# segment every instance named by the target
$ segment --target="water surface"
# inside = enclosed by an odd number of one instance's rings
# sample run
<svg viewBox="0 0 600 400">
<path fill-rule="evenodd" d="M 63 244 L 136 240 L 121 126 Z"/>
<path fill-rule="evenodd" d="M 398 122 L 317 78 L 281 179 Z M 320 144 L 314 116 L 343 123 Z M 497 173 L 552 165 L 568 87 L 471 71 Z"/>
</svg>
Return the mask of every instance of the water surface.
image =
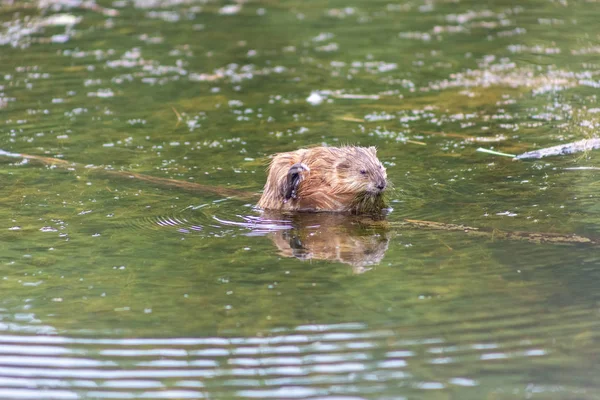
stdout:
<svg viewBox="0 0 600 400">
<path fill-rule="evenodd" d="M 600 399 L 598 356 L 600 352 L 598 312 L 600 276 L 598 246 L 514 241 L 494 232 L 528 232 L 600 238 L 596 152 L 524 162 L 476 152 L 478 146 L 514 154 L 594 136 L 599 124 L 598 6 L 593 1 L 329 1 L 248 1 L 141 0 L 88 3 L 57 1 L 3 1 L 0 8 L 0 150 L 63 159 L 73 164 L 52 166 L 2 156 L 0 196 L 0 398 L 207 398 L 476 399 L 487 398 Z M 393 184 L 386 221 L 334 216 L 267 216 L 252 208 L 264 183 L 269 154 L 313 145 L 375 145 Z M 405 219 L 469 226 L 485 230 L 485 235 L 404 224 Z M 116 170 L 187 182 L 187 186 L 137 179 Z"/>
</svg>

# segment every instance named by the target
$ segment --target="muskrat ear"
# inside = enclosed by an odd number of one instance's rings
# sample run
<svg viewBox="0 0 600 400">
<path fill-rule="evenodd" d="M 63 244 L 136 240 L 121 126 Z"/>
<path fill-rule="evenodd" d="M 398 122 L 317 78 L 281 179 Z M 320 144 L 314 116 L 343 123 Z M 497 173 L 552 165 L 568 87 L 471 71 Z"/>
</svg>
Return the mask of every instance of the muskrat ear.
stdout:
<svg viewBox="0 0 600 400">
<path fill-rule="evenodd" d="M 305 164 L 300 162 L 293 165 L 290 168 L 287 175 L 287 181 L 285 186 L 283 189 L 284 199 L 284 203 L 291 199 L 296 199 L 299 185 L 304 179 L 303 172 L 309 172 L 310 168 Z"/>
<path fill-rule="evenodd" d="M 377 148 L 373 146 L 369 146 L 371 147 L 368 147 L 368 150 L 375 156 L 376 156 L 377 150 Z"/>
</svg>

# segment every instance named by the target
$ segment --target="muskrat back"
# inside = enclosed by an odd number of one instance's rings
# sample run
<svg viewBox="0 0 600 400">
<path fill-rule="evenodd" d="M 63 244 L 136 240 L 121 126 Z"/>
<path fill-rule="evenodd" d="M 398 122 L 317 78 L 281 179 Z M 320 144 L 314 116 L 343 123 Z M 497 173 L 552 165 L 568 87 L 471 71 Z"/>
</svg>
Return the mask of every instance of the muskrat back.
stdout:
<svg viewBox="0 0 600 400">
<path fill-rule="evenodd" d="M 259 207 L 266 209 L 315 212 L 322 211 L 364 213 L 376 213 L 385 208 L 384 191 L 387 186 L 387 177 L 385 169 L 377 157 L 375 147 L 344 146 L 346 147 L 317 147 L 276 154 L 270 163 L 268 176 L 262 196 L 258 203 Z"/>
</svg>

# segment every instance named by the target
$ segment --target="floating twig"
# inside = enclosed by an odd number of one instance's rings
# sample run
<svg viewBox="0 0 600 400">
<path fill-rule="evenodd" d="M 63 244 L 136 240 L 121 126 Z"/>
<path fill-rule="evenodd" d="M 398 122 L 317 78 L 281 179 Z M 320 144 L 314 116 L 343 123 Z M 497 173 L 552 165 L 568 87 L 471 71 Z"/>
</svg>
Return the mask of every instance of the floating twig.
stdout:
<svg viewBox="0 0 600 400">
<path fill-rule="evenodd" d="M 183 120 L 183 119 L 180 113 L 179 113 L 173 106 L 171 107 L 174 113 L 176 114 L 177 118 L 177 122 L 175 127 L 177 128 L 179 125 Z"/>
<path fill-rule="evenodd" d="M 357 94 L 333 94 L 332 97 L 341 99 L 358 100 L 379 100 L 380 96 L 379 95 Z"/>
<path fill-rule="evenodd" d="M 476 151 L 490 154 L 495 155 L 508 157 L 513 158 L 517 157 L 516 156 L 512 154 L 505 153 L 492 150 L 483 148 L 478 148 Z"/>
<path fill-rule="evenodd" d="M 338 119 L 345 121 L 352 122 L 364 123 L 365 121 L 364 119 L 352 117 L 350 116 L 345 116 Z"/>
<path fill-rule="evenodd" d="M 600 167 L 587 166 L 581 166 L 579 167 L 570 167 L 562 168 L 565 170 L 600 170 Z"/>
</svg>

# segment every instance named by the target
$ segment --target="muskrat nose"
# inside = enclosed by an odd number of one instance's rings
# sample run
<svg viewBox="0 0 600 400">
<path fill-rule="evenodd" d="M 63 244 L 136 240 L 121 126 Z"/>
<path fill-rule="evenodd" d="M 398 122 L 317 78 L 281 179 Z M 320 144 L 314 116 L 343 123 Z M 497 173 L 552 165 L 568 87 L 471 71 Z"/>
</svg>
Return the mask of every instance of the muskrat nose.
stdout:
<svg viewBox="0 0 600 400">
<path fill-rule="evenodd" d="M 386 181 L 382 181 L 377 184 L 377 188 L 382 191 L 383 190 L 386 188 L 387 184 L 387 182 Z"/>
</svg>

